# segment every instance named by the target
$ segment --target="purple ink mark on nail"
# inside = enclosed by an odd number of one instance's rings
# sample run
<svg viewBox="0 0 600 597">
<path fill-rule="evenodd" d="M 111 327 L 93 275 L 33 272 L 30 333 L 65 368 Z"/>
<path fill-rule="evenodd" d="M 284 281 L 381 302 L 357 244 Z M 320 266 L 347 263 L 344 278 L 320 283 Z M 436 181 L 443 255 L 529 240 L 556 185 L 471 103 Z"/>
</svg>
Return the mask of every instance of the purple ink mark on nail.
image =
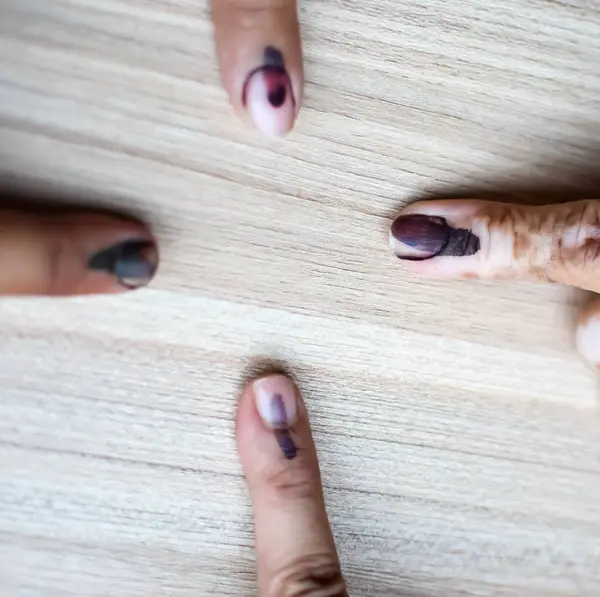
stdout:
<svg viewBox="0 0 600 597">
<path fill-rule="evenodd" d="M 480 239 L 469 229 L 456 228 L 448 224 L 445 218 L 420 214 L 413 214 L 399 217 L 392 223 L 391 232 L 395 239 L 403 244 L 422 252 L 422 255 L 412 255 L 398 254 L 399 259 L 414 261 L 421 261 L 440 256 L 468 256 L 476 254 L 480 249 Z"/>
<path fill-rule="evenodd" d="M 273 107 L 278 108 L 282 106 L 285 102 L 286 96 L 286 90 L 285 86 L 281 85 L 275 90 L 269 92 L 268 97 L 269 102 Z"/>
<path fill-rule="evenodd" d="M 271 407 L 271 420 L 272 424 L 275 429 L 275 434 L 277 442 L 285 457 L 289 460 L 295 459 L 297 453 L 297 449 L 291 436 L 287 429 L 288 421 L 283 398 L 279 393 L 272 396 Z"/>
<path fill-rule="evenodd" d="M 287 418 L 284 401 L 280 394 L 274 394 L 272 398 L 271 405 L 271 421 L 273 426 L 280 429 L 287 427 Z"/>
<path fill-rule="evenodd" d="M 264 51 L 263 56 L 263 64 L 250 72 L 247 77 L 242 90 L 242 102 L 245 107 L 247 101 L 248 85 L 253 77 L 258 74 L 262 75 L 267 89 L 267 99 L 271 106 L 275 108 L 279 108 L 285 104 L 288 99 L 288 93 L 292 103 L 295 105 L 295 101 L 292 89 L 290 78 L 285 67 L 285 62 L 282 52 L 273 46 L 267 46 Z"/>
</svg>

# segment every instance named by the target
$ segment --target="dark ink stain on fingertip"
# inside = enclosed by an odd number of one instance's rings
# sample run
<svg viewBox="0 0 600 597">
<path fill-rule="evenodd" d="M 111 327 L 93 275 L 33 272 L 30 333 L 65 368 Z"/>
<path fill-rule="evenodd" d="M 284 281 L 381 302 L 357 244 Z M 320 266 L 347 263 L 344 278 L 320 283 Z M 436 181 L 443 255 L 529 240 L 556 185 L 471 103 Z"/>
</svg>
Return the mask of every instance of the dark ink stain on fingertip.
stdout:
<svg viewBox="0 0 600 597">
<path fill-rule="evenodd" d="M 261 73 L 267 78 L 269 91 L 268 92 L 267 99 L 273 108 L 278 108 L 283 106 L 287 99 L 287 88 L 290 84 L 289 76 L 285 67 L 285 63 L 282 52 L 273 46 L 266 46 L 263 52 L 263 62 L 261 65 L 249 72 L 244 84 L 241 97 L 243 106 L 246 106 L 248 86 L 251 80 L 257 73 Z M 294 101 L 293 92 L 290 100 Z"/>
<path fill-rule="evenodd" d="M 279 394 L 273 394 L 271 402 L 271 418 L 274 428 L 274 432 L 277 442 L 285 457 L 289 460 L 295 459 L 297 453 L 297 449 L 289 432 L 289 425 L 283 397 Z"/>
<path fill-rule="evenodd" d="M 276 48 L 270 45 L 265 47 L 263 56 L 263 60 L 264 66 L 272 66 L 277 67 L 284 68 L 285 64 L 282 52 Z"/>
<path fill-rule="evenodd" d="M 446 246 L 439 252 L 437 256 L 456 256 L 458 257 L 474 255 L 479 252 L 481 247 L 479 237 L 473 233 L 470 229 L 452 228 Z"/>
<path fill-rule="evenodd" d="M 291 436 L 287 430 L 276 430 L 275 434 L 277 442 L 285 457 L 289 460 L 293 460 L 297 455 L 297 448 Z"/>
<path fill-rule="evenodd" d="M 155 274 L 158 263 L 158 254 L 155 243 L 148 240 L 131 240 L 113 245 L 98 252 L 89 259 L 87 266 L 91 271 L 103 271 L 116 277 L 120 284 L 129 289 L 134 289 L 148 284 Z"/>
<path fill-rule="evenodd" d="M 450 225 L 445 218 L 420 214 L 412 214 L 398 217 L 393 223 L 391 229 L 392 236 L 400 243 L 410 249 L 396 253 L 399 258 L 408 261 L 421 261 L 442 256 L 470 256 L 476 254 L 481 249 L 480 238 L 469 229 L 457 228 Z"/>
<path fill-rule="evenodd" d="M 276 108 L 280 107 L 284 104 L 286 97 L 286 89 L 284 86 L 279 86 L 275 91 L 268 93 L 268 100 L 271 105 Z"/>
</svg>

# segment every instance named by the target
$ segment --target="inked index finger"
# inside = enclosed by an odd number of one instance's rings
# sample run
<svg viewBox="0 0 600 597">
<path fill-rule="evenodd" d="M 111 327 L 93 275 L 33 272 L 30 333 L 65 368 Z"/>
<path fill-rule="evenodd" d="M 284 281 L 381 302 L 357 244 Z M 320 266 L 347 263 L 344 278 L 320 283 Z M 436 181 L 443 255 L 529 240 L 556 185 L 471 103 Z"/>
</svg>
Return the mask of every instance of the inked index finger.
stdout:
<svg viewBox="0 0 600 597">
<path fill-rule="evenodd" d="M 440 278 L 501 280 L 508 279 L 525 279 L 562 284 L 600 293 L 600 200 L 589 200 L 540 206 L 529 206 L 472 199 L 420 201 L 406 207 L 394 221 L 390 229 L 390 246 L 398 258 L 414 273 Z M 578 350 L 586 362 L 600 374 L 600 298 L 596 297 L 583 312 L 578 324 L 576 338 Z"/>
<path fill-rule="evenodd" d="M 287 376 L 276 374 L 260 378 L 246 386 L 240 402 L 237 421 L 237 444 L 253 507 L 260 597 L 299 596 L 348 597 L 325 507 L 317 456 L 304 403 L 294 383 Z"/>
<path fill-rule="evenodd" d="M 212 0 L 212 13 L 216 46 L 223 84 L 229 95 L 231 103 L 242 119 L 252 122 L 255 127 L 265 135 L 274 136 L 282 135 L 292 128 L 302 102 L 303 80 L 303 61 L 296 0 Z"/>
<path fill-rule="evenodd" d="M 158 251 L 155 240 L 149 230 L 141 223 L 111 215 L 85 212 L 77 213 L 35 213 L 11 210 L 0 210 L 0 295 L 38 295 L 61 296 L 124 292 L 147 285 L 153 277 L 158 266 Z"/>
</svg>

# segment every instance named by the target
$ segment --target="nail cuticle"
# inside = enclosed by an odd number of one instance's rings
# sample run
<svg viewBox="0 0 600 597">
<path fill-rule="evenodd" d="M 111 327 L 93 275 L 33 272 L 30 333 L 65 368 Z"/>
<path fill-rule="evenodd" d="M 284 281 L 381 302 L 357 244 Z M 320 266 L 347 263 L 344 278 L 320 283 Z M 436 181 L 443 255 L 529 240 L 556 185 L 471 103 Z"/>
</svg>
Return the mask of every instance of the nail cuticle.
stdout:
<svg viewBox="0 0 600 597">
<path fill-rule="evenodd" d="M 446 244 L 437 256 L 468 256 L 476 254 L 480 249 L 480 239 L 469 229 L 453 229 Z"/>
</svg>

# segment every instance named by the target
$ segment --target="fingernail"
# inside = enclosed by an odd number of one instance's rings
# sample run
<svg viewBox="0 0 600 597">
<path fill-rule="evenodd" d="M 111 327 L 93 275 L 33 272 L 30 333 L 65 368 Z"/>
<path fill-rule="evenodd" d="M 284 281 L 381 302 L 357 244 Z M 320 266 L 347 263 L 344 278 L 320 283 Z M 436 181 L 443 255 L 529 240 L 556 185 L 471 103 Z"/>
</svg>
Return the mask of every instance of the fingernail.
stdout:
<svg viewBox="0 0 600 597">
<path fill-rule="evenodd" d="M 280 448 L 287 459 L 294 459 L 297 453 L 297 449 L 291 436 L 288 431 L 298 420 L 297 392 L 295 386 L 291 380 L 285 376 L 279 374 L 260 378 L 253 383 L 253 388 L 257 410 L 264 424 L 274 431 L 275 437 Z"/>
<path fill-rule="evenodd" d="M 158 265 L 158 252 L 155 244 L 147 240 L 132 240 L 117 244 L 101 251 L 92 256 L 88 263 L 88 268 L 95 271 L 102 271 L 114 275 L 123 286 L 130 289 L 135 289 L 147 285 L 154 276 Z"/>
<path fill-rule="evenodd" d="M 451 227 L 443 217 L 420 214 L 411 214 L 398 217 L 393 223 L 390 230 L 390 246 L 400 259 L 417 261 L 429 259 L 438 256 L 464 256 L 476 254 L 480 249 L 480 240 L 471 230 Z"/>
<path fill-rule="evenodd" d="M 292 127 L 295 113 L 295 102 L 290 78 L 286 70 L 282 53 L 271 45 L 264 50 L 263 65 L 250 73 L 244 86 L 242 100 L 258 130 L 269 136 L 278 136 L 284 134 Z"/>
<path fill-rule="evenodd" d="M 403 259 L 427 259 L 439 253 L 448 241 L 450 229 L 444 218 L 417 214 L 413 214 L 399 217 L 393 222 L 390 232 L 390 244 L 397 256 Z"/>
</svg>

